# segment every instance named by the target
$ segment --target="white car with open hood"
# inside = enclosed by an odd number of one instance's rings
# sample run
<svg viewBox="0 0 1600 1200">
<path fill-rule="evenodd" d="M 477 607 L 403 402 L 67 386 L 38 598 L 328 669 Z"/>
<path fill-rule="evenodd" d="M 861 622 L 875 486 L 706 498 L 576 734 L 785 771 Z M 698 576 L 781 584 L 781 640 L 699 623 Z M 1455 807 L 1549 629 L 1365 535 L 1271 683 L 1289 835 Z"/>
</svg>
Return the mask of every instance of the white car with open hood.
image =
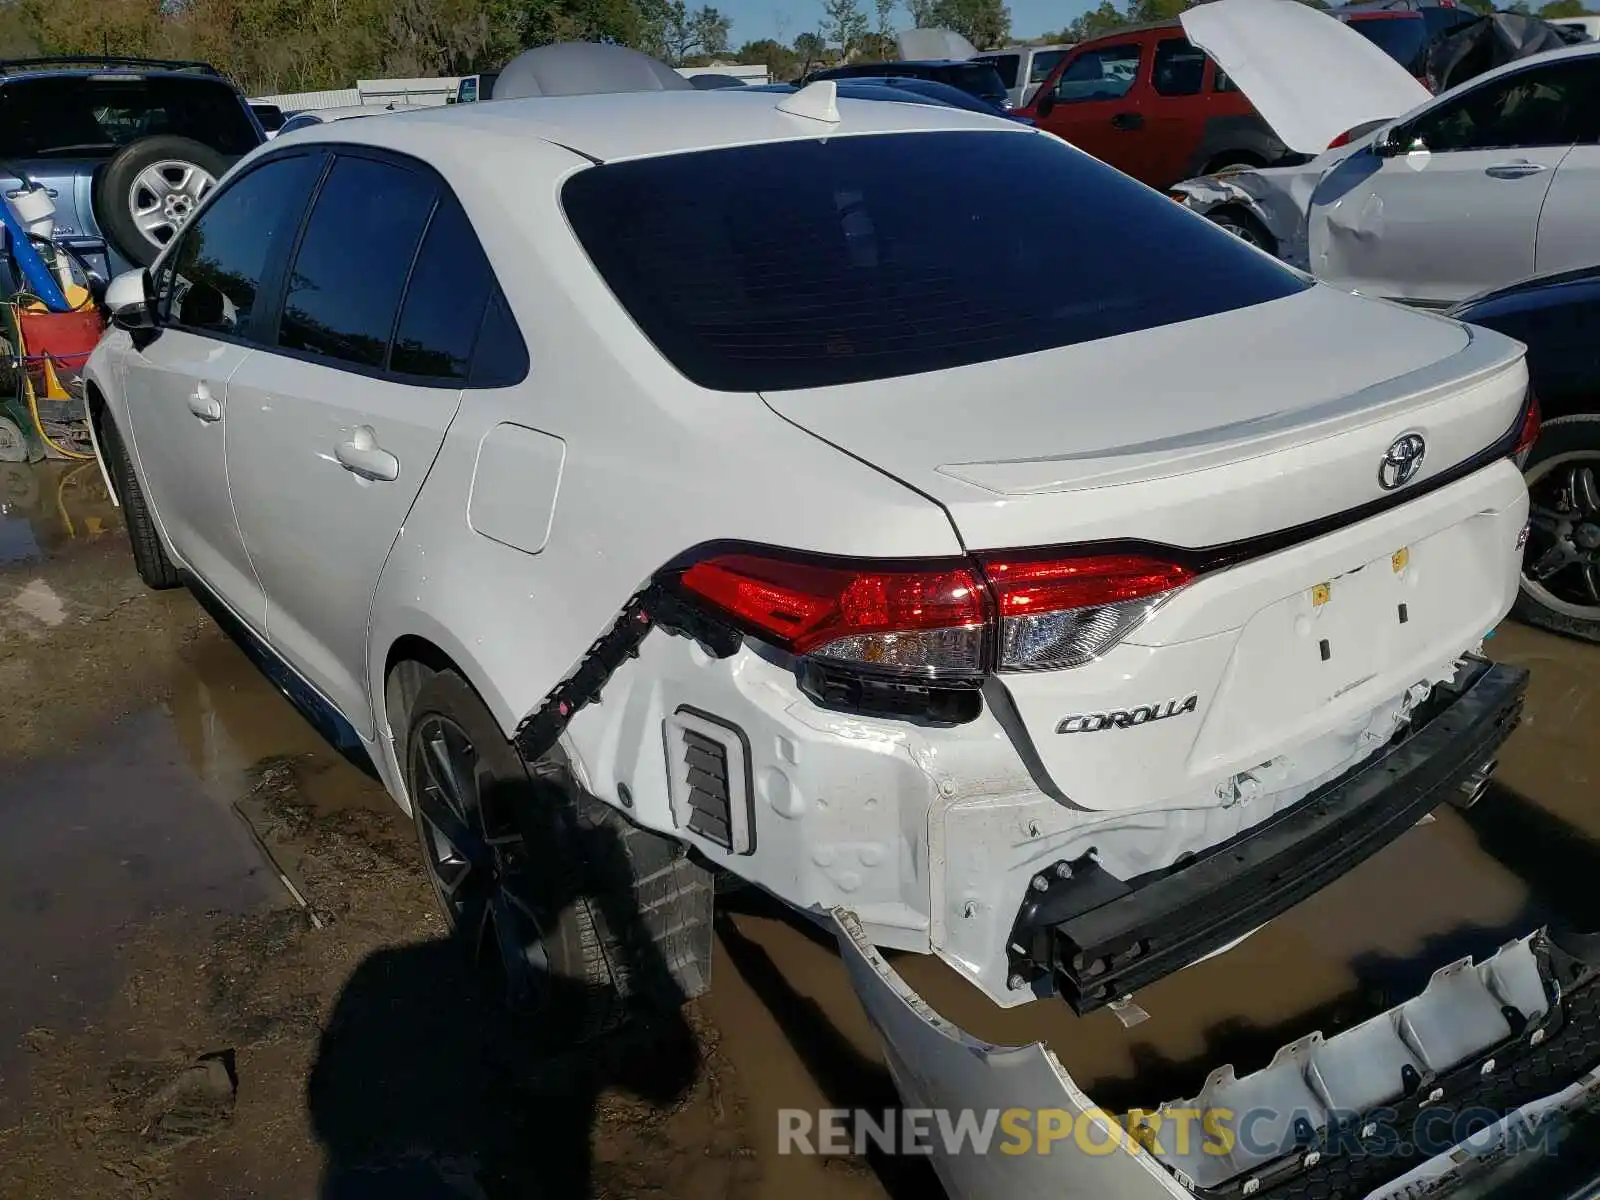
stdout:
<svg viewBox="0 0 1600 1200">
<path fill-rule="evenodd" d="M 999 1006 L 1066 1003 L 1088 1013 L 1227 946 L 1379 850 L 1440 803 L 1475 799 L 1517 718 L 1527 676 L 1478 655 L 1515 596 L 1528 501 L 1513 456 L 1537 430 L 1518 342 L 1317 284 L 1049 134 L 961 110 L 840 100 L 827 82 L 784 97 L 694 92 L 614 48 L 579 49 L 629 68 L 628 88 L 584 96 L 552 69 L 529 98 L 330 123 L 280 137 L 233 170 L 152 270 L 112 284 L 115 327 L 88 365 L 94 427 L 146 581 L 193 586 L 324 728 L 369 759 L 414 822 L 439 902 L 467 945 L 503 968 L 512 998 L 605 1029 L 629 995 L 691 996 L 707 985 L 713 869 L 741 877 L 838 930 L 908 1098 L 1021 1087 L 1016 1103 L 1079 1104 L 1083 1095 L 1043 1057 L 973 1049 L 906 993 L 875 947 L 936 955 Z M 1430 1080 L 1543 1018 L 1548 953 L 1523 943 L 1410 1001 L 1411 1041 L 1377 1029 L 1327 1043 L 1358 1108 L 1400 1090 L 1402 1057 Z M 1094 1197 L 1182 1195 L 1181 1177 L 1222 1185 L 1275 1164 L 1062 1153 L 1018 1166 Z M 939 1161 L 957 1195 L 1020 1195 L 996 1159 Z M 1050 281 L 1019 308 L 1012 280 Z"/>
<path fill-rule="evenodd" d="M 1304 164 L 1231 173 L 1179 183 L 1172 194 L 1227 228 L 1335 286 L 1421 305 L 1442 306 L 1527 278 L 1600 262 L 1600 233 L 1593 216 L 1600 203 L 1600 44 L 1586 43 L 1504 64 L 1433 98 L 1399 65 L 1345 25 L 1295 0 L 1219 0 L 1190 8 L 1181 18 L 1190 40 L 1213 56 L 1290 149 L 1312 157 Z"/>
</svg>

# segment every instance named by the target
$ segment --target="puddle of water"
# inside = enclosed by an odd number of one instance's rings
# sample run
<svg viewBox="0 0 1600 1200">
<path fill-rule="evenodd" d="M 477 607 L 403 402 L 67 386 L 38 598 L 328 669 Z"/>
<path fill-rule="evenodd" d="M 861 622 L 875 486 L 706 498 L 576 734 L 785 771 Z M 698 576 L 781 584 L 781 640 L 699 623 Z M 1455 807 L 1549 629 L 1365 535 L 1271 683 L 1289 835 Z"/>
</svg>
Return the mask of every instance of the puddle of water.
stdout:
<svg viewBox="0 0 1600 1200">
<path fill-rule="evenodd" d="M 96 539 L 122 527 L 120 512 L 111 501 L 97 463 L 50 460 L 34 464 L 0 463 L 0 565 L 49 558 L 82 541 Z"/>
<path fill-rule="evenodd" d="M 7 987 L 0 991 L 0 1128 L 8 1123 L 8 1109 L 25 1096 L 23 1035 L 32 1028 L 74 1029 L 91 1019 L 118 986 L 122 971 L 118 948 L 142 922 L 158 912 L 236 913 L 287 901 L 239 819 L 200 785 L 170 719 L 158 710 L 123 719 L 73 755 L 8 766 L 0 792 L 0 959 L 5 966 Z"/>
</svg>

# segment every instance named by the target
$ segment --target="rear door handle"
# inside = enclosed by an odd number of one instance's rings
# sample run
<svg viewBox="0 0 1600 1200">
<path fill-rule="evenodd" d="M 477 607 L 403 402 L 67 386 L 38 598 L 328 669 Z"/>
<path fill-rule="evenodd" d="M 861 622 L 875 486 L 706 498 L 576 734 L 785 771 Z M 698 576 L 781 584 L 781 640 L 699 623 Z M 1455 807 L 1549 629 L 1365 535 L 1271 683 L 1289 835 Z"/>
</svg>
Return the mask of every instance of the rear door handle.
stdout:
<svg viewBox="0 0 1600 1200">
<path fill-rule="evenodd" d="M 222 407 L 213 395 L 207 383 L 202 381 L 198 383 L 188 397 L 188 406 L 193 415 L 207 422 L 215 422 L 222 418 Z"/>
<path fill-rule="evenodd" d="M 335 457 L 343 468 L 360 477 L 375 481 L 389 482 L 398 479 L 400 467 L 398 459 L 378 446 L 374 430 L 369 426 L 358 426 L 353 432 L 350 440 L 339 443 L 335 448 Z"/>
<path fill-rule="evenodd" d="M 1524 160 L 1491 165 L 1485 169 L 1485 173 L 1493 178 L 1516 179 L 1539 173 L 1547 169 L 1545 165 Z"/>
<path fill-rule="evenodd" d="M 1140 113 L 1134 112 L 1122 112 L 1112 116 L 1111 123 L 1114 128 L 1121 130 L 1136 130 L 1143 127 L 1144 119 Z"/>
</svg>

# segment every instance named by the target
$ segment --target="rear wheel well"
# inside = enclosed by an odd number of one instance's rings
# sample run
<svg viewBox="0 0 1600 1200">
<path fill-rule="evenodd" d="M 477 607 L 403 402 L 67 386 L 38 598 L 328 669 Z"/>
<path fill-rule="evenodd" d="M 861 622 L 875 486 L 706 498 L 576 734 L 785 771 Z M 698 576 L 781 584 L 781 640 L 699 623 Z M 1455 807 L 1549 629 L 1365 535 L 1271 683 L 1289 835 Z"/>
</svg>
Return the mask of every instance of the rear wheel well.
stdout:
<svg viewBox="0 0 1600 1200">
<path fill-rule="evenodd" d="M 406 634 L 389 647 L 383 674 L 385 721 L 394 739 L 397 761 L 404 767 L 406 749 L 405 742 L 410 712 L 418 694 L 429 679 L 442 672 L 452 671 L 470 683 L 470 676 L 444 651 L 425 638 Z"/>
<path fill-rule="evenodd" d="M 1278 255 L 1277 241 L 1261 222 L 1244 206 L 1237 204 L 1226 204 L 1207 211 L 1205 215 L 1215 223 L 1227 228 L 1271 254 Z"/>
</svg>

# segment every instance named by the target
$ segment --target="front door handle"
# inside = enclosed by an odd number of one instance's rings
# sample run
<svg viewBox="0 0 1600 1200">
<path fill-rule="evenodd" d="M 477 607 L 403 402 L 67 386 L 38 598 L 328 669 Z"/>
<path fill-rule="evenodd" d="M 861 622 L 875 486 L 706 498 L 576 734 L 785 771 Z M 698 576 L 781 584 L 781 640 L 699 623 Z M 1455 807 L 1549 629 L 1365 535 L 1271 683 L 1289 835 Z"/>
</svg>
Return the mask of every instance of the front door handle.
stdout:
<svg viewBox="0 0 1600 1200">
<path fill-rule="evenodd" d="M 215 422 L 222 418 L 222 407 L 213 395 L 207 383 L 202 381 L 198 383 L 188 397 L 188 406 L 193 415 L 207 422 Z"/>
<path fill-rule="evenodd" d="M 1112 115 L 1111 124 L 1115 129 L 1132 131 L 1142 128 L 1145 120 L 1139 112 L 1123 112 Z"/>
<path fill-rule="evenodd" d="M 1509 162 L 1491 165 L 1485 169 L 1485 173 L 1493 178 L 1514 179 L 1529 176 L 1547 170 L 1546 165 L 1522 160 Z"/>
<path fill-rule="evenodd" d="M 335 448 L 335 457 L 343 468 L 360 477 L 375 481 L 389 482 L 398 479 L 400 467 L 398 459 L 378 446 L 374 430 L 369 426 L 358 426 L 352 432 L 350 440 L 339 443 Z"/>
</svg>

